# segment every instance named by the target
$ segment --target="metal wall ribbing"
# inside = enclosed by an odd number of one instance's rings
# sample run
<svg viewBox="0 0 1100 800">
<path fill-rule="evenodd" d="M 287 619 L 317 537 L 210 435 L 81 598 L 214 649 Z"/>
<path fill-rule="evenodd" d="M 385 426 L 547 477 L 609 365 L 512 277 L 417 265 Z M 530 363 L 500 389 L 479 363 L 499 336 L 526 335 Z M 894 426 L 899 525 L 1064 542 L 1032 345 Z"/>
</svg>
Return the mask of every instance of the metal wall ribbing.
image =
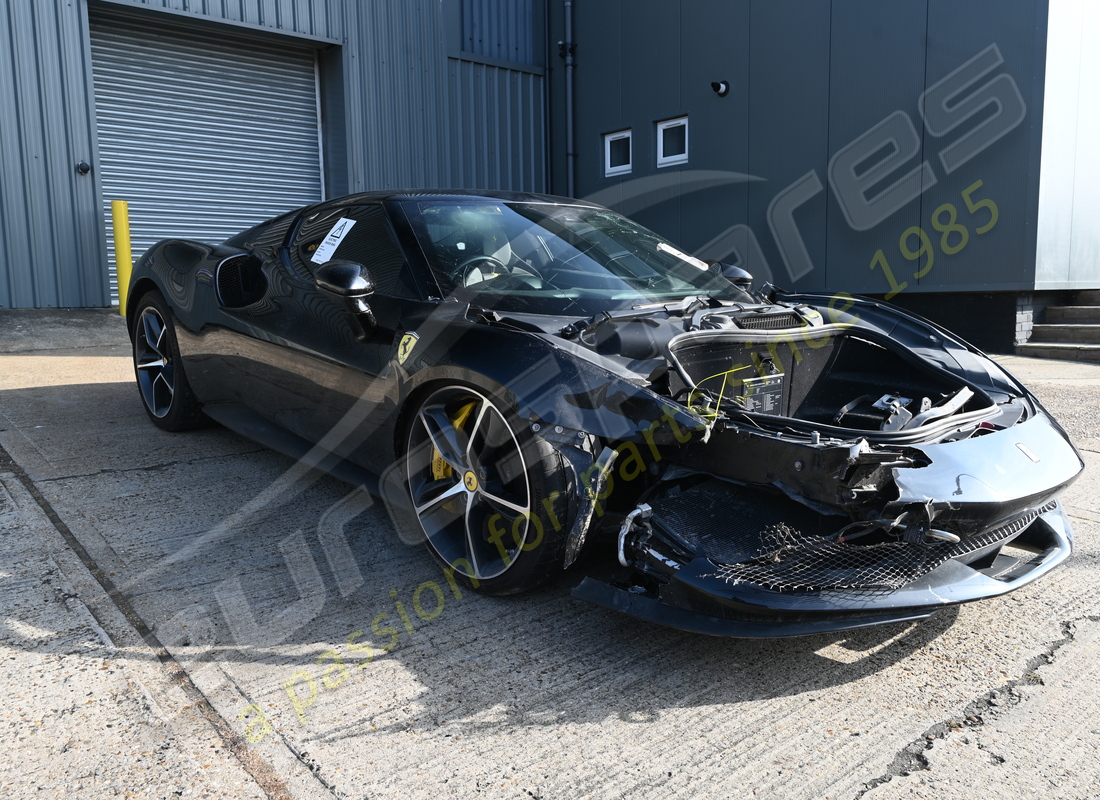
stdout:
<svg viewBox="0 0 1100 800">
<path fill-rule="evenodd" d="M 541 104 L 544 82 L 541 76 L 451 58 L 448 73 L 448 106 L 452 134 L 447 140 L 451 185 L 498 188 L 521 188 L 536 191 L 544 191 L 544 171 L 545 127 Z"/>
<path fill-rule="evenodd" d="M 537 29 L 535 15 L 537 3 L 532 0 L 462 0 L 462 50 L 473 54 L 531 65 L 537 65 L 542 54 L 537 50 L 534 34 Z"/>
<path fill-rule="evenodd" d="M 196 19 L 223 22 L 241 26 L 334 42 L 342 41 L 345 0 L 98 0 L 98 3 L 160 11 Z M 353 0 L 352 6 L 363 5 L 357 0 Z"/>
<path fill-rule="evenodd" d="M 351 191 L 409 187 L 423 187 L 448 183 L 445 143 L 450 134 L 444 102 L 446 64 L 441 3 L 436 0 L 404 0 L 400 2 L 355 3 L 349 10 L 345 65 L 349 187 Z"/>
<path fill-rule="evenodd" d="M 359 3 L 349 9 L 345 63 L 359 65 L 345 69 L 345 97 L 349 111 L 358 103 L 362 113 L 348 115 L 350 189 L 447 186 L 538 191 L 545 190 L 544 78 L 539 74 L 490 67 L 467 58 L 448 58 L 445 10 L 440 0 Z"/>
<path fill-rule="evenodd" d="M 0 2 L 0 127 L 0 307 L 57 307 L 107 304 L 107 279 L 104 267 L 105 239 L 98 213 L 99 202 L 93 175 L 79 175 L 74 166 L 81 161 L 94 162 L 90 65 L 87 61 L 86 21 L 83 4 L 57 0 Z"/>
</svg>

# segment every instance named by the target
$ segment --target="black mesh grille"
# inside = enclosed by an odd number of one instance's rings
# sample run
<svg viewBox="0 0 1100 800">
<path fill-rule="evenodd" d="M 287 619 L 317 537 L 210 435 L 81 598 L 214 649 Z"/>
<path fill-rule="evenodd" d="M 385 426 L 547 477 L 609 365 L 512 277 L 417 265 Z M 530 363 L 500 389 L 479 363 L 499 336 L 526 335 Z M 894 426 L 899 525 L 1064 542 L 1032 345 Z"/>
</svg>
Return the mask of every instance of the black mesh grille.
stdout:
<svg viewBox="0 0 1100 800">
<path fill-rule="evenodd" d="M 266 282 L 258 262 L 252 256 L 242 255 L 228 258 L 219 265 L 216 280 L 219 299 L 222 305 L 228 307 L 241 307 L 255 302 L 262 297 Z"/>
<path fill-rule="evenodd" d="M 748 315 L 733 317 L 739 328 L 759 330 L 775 330 L 802 327 L 806 324 L 800 316 L 792 312 L 791 313 Z"/>
<path fill-rule="evenodd" d="M 1031 524 L 1040 514 L 1055 508 L 1054 502 L 1029 512 L 993 530 L 963 539 L 958 543 L 913 544 L 893 541 L 862 545 L 857 542 L 838 542 L 832 537 L 849 521 L 845 518 L 823 516 L 793 501 L 711 481 L 673 498 L 653 503 L 655 523 L 671 530 L 704 555 L 721 565 L 718 575 L 732 584 L 749 584 L 777 591 L 809 591 L 827 589 L 887 592 L 901 588 L 944 563 L 1010 539 Z"/>
<path fill-rule="evenodd" d="M 217 287 L 222 305 L 233 307 L 245 305 L 245 297 L 244 272 L 243 267 L 245 259 L 243 257 L 230 259 L 222 263 L 217 274 Z"/>
</svg>

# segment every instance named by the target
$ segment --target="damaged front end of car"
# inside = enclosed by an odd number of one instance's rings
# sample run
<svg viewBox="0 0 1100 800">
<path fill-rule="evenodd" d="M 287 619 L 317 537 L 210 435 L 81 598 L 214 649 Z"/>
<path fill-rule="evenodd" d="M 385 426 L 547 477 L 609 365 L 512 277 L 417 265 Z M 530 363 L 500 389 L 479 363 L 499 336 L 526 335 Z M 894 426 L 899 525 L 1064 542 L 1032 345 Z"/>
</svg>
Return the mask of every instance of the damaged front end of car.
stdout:
<svg viewBox="0 0 1100 800">
<path fill-rule="evenodd" d="M 610 475 L 614 453 L 627 460 L 641 449 L 654 455 L 642 480 L 616 495 L 630 499 L 612 519 L 620 572 L 584 578 L 574 595 L 660 624 L 708 634 L 750 637 L 799 635 L 921 619 L 945 607 L 1006 593 L 1035 580 L 1070 556 L 1073 534 L 1057 497 L 1084 467 L 1068 438 L 1033 397 L 989 359 L 929 323 L 872 301 L 851 301 L 838 313 L 831 298 L 772 294 L 755 306 L 711 308 L 695 314 L 662 348 L 669 368 L 650 375 L 651 389 L 663 396 L 679 418 L 702 421 L 681 438 L 669 434 L 591 454 L 587 475 Z M 579 480 L 588 490 L 587 507 L 615 504 L 607 483 Z"/>
</svg>

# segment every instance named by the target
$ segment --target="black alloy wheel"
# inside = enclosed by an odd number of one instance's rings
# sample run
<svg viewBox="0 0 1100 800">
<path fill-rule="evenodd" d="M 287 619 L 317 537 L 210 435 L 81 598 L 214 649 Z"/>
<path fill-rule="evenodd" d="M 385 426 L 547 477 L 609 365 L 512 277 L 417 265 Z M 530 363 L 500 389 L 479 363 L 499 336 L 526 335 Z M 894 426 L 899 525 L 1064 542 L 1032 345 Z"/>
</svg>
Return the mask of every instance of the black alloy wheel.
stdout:
<svg viewBox="0 0 1100 800">
<path fill-rule="evenodd" d="M 203 425 L 207 419 L 201 414 L 201 407 L 188 384 L 181 360 L 169 309 L 159 292 L 151 291 L 143 296 L 136 305 L 133 332 L 133 355 L 136 378 L 143 405 L 153 423 L 163 430 L 172 431 L 188 430 Z"/>
<path fill-rule="evenodd" d="M 408 428 L 406 471 L 412 509 L 424 532 L 429 551 L 447 570 L 453 570 L 467 585 L 488 594 L 510 594 L 533 588 L 561 572 L 568 529 L 571 522 L 567 469 L 560 455 L 546 442 L 532 435 L 524 424 L 497 396 L 466 386 L 454 385 L 436 389 L 420 404 Z"/>
</svg>

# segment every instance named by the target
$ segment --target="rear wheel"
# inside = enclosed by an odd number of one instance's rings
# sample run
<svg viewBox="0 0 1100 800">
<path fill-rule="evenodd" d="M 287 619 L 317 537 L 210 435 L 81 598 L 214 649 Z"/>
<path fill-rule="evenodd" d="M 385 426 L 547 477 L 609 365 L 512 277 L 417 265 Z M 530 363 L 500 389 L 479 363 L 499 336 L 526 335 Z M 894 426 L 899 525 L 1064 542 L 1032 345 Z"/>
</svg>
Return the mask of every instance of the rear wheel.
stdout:
<svg viewBox="0 0 1100 800">
<path fill-rule="evenodd" d="M 133 354 L 136 378 L 143 406 L 154 424 L 167 431 L 182 431 L 202 426 L 207 421 L 201 412 L 201 408 L 186 379 L 169 310 L 162 296 L 156 290 L 143 295 L 136 306 L 133 339 Z"/>
<path fill-rule="evenodd" d="M 453 385 L 434 390 L 419 406 L 408 428 L 406 470 L 412 509 L 426 536 L 428 549 L 441 564 L 475 589 L 490 594 L 510 594 L 532 588 L 561 573 L 569 523 L 569 479 L 562 457 L 546 442 L 533 436 L 520 419 L 498 398 L 469 386 Z"/>
</svg>

